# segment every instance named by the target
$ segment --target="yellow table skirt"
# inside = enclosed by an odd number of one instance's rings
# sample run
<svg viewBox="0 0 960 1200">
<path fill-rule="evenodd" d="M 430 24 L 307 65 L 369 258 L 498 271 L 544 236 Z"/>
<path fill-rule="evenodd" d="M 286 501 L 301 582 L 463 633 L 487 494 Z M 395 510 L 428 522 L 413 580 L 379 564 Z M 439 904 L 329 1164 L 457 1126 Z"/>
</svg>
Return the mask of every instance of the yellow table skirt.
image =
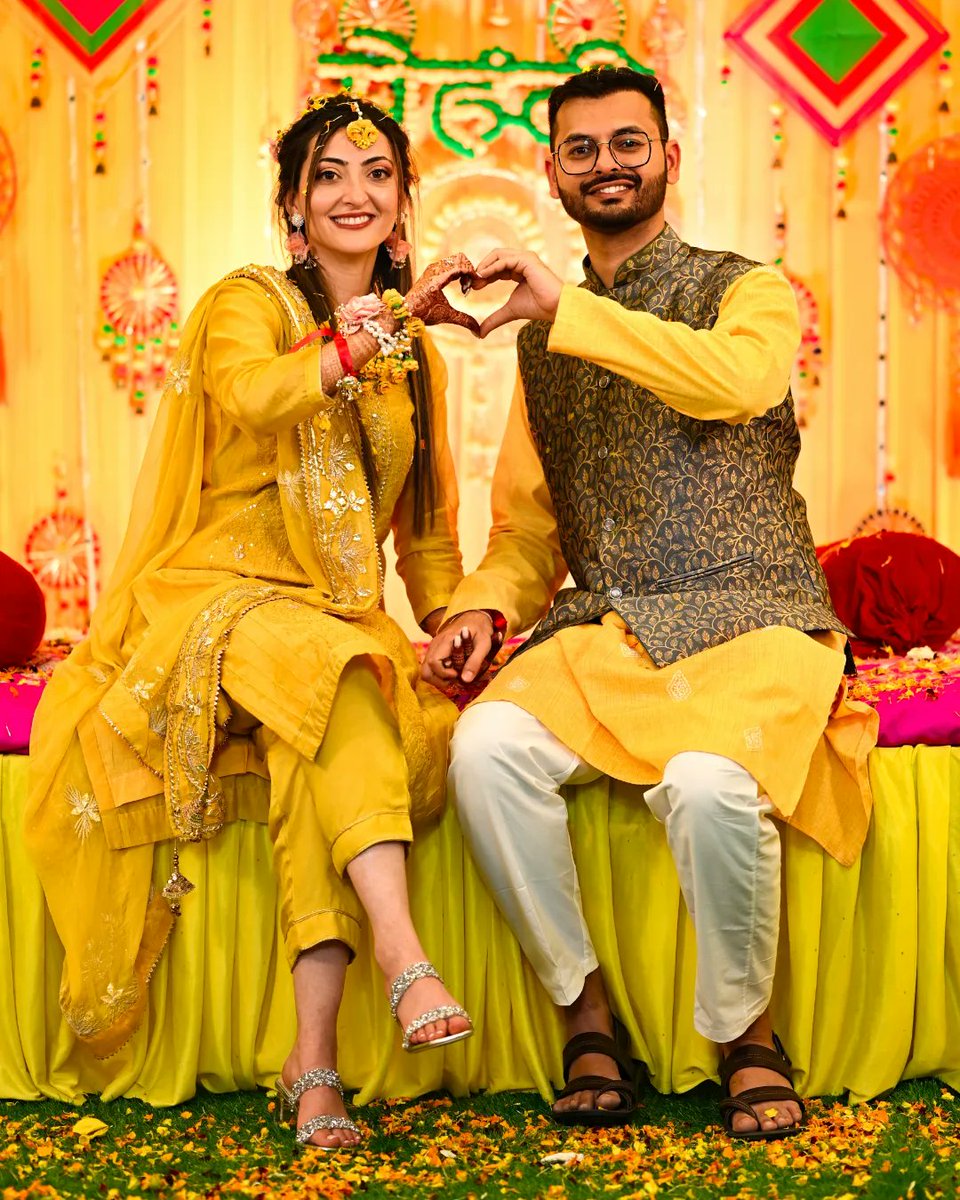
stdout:
<svg viewBox="0 0 960 1200">
<path fill-rule="evenodd" d="M 793 1059 L 801 1092 L 870 1098 L 908 1077 L 934 1075 L 960 1088 L 960 748 L 907 747 L 874 751 L 870 761 L 877 808 L 862 858 L 854 868 L 842 869 L 807 838 L 787 828 L 783 834 L 785 902 L 774 1003 L 775 1023 Z M 264 825 L 239 821 L 206 845 L 187 847 L 180 866 L 196 884 L 151 985 L 149 1020 L 124 1050 L 106 1062 L 93 1061 L 61 1023 L 57 1000 L 62 955 L 35 876 L 24 854 L 21 831 L 27 776 L 25 757 L 0 756 L 0 1052 L 0 1097 L 30 1099 L 43 1095 L 75 1102 L 85 1092 L 136 1097 L 161 1106 L 190 1098 L 197 1083 L 218 1092 L 271 1083 L 293 1040 L 294 1016 L 290 979 L 278 935 L 270 842 Z M 453 1092 L 537 1088 L 543 1093 L 560 1081 L 561 1025 L 468 860 L 454 816 L 449 811 L 440 824 L 421 834 L 410 856 L 410 889 L 414 914 L 427 951 L 474 1017 L 479 1035 L 446 1051 L 404 1056 L 367 945 L 350 969 L 341 1018 L 341 1070 L 347 1087 L 361 1087 L 360 1101 L 445 1088 Z M 683 1091 L 716 1074 L 712 1048 L 692 1030 L 694 943 L 662 829 L 648 812 L 637 789 L 602 781 L 569 791 L 571 822 L 587 916 L 614 1003 L 660 1091 Z M 157 849 L 155 875 L 160 884 L 169 872 L 169 845 Z M 263 788 L 263 781 L 247 775 L 232 782 L 238 788 Z"/>
</svg>

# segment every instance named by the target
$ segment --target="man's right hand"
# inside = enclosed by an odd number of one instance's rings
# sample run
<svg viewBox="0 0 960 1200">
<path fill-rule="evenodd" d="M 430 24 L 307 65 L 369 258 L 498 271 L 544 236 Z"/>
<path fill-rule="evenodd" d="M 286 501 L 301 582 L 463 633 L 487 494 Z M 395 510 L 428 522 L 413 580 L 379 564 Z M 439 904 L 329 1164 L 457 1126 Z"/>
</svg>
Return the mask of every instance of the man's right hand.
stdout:
<svg viewBox="0 0 960 1200">
<path fill-rule="evenodd" d="M 484 610 L 470 610 L 450 618 L 439 631 L 429 646 L 421 666 L 421 675 L 424 680 L 441 689 L 458 679 L 469 684 L 485 671 L 493 652 L 498 648 L 494 640 L 494 623 L 489 613 Z"/>
</svg>

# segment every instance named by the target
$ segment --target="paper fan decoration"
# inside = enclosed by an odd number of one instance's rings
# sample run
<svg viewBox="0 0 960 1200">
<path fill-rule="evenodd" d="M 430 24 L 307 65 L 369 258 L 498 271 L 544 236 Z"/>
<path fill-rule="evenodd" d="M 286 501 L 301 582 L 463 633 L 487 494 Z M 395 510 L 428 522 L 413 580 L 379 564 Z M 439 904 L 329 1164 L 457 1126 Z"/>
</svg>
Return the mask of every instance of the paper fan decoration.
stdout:
<svg viewBox="0 0 960 1200">
<path fill-rule="evenodd" d="M 915 297 L 949 311 L 960 312 L 960 135 L 933 141 L 903 162 L 889 185 L 881 218 L 884 243 L 889 264 Z"/>
<path fill-rule="evenodd" d="M 68 493 L 64 482 L 65 466 L 61 460 L 54 465 L 55 487 L 55 501 L 53 510 L 39 519 L 27 534 L 22 558 L 37 580 L 46 599 L 48 627 L 83 631 L 89 623 L 89 614 L 96 591 L 96 581 L 100 559 L 99 540 L 90 523 L 68 503 Z"/>
<path fill-rule="evenodd" d="M 25 560 L 41 586 L 59 591 L 85 589 L 89 578 L 89 557 L 91 553 L 95 566 L 99 564 L 99 541 L 93 529 L 80 514 L 65 508 L 56 510 L 36 522 L 27 536 L 24 549 Z"/>
<path fill-rule="evenodd" d="M 863 518 L 855 528 L 852 537 L 865 536 L 887 531 L 912 533 L 925 535 L 926 531 L 922 523 L 910 512 L 901 508 L 882 508 L 873 511 Z"/>
<path fill-rule="evenodd" d="M 309 45 L 313 53 L 319 53 L 322 49 L 334 45 L 339 39 L 337 25 L 338 18 L 336 0 L 295 0 L 291 13 L 291 18 L 298 37 Z"/>
<path fill-rule="evenodd" d="M 412 40 L 416 30 L 416 13 L 411 0 L 343 0 L 339 13 L 338 25 L 341 37 L 345 42 L 355 30 L 364 28 L 398 35 L 408 41 Z"/>
<path fill-rule="evenodd" d="M 11 145 L 4 131 L 0 128 L 0 233 L 9 219 L 15 203 L 17 186 L 15 163 Z M 0 331 L 0 405 L 6 404 L 6 379 L 5 356 L 2 335 Z"/>
<path fill-rule="evenodd" d="M 14 156 L 10 142 L 4 131 L 0 128 L 0 233 L 2 231 L 10 217 L 15 203 L 17 191 L 17 180 Z"/>
<path fill-rule="evenodd" d="M 794 105 L 823 136 L 836 146 L 885 101 L 949 36 L 943 26 L 916 0 L 755 0 L 724 34 L 767 82 Z"/>
<path fill-rule="evenodd" d="M 619 42 L 625 32 L 626 18 L 621 0 L 552 0 L 547 17 L 547 28 L 552 41 L 562 53 L 567 54 L 576 46 L 585 41 L 596 41 Z"/>
<path fill-rule="evenodd" d="M 179 344 L 178 317 L 178 284 L 172 270 L 138 225 L 131 246 L 108 265 L 101 279 L 99 293 L 103 320 L 96 339 L 104 361 L 111 363 L 111 373 L 116 387 L 127 392 L 134 412 L 143 413 L 148 395 L 162 387 L 172 354 Z"/>
<path fill-rule="evenodd" d="M 884 246 L 888 263 L 914 298 L 915 305 L 927 304 L 952 313 L 950 388 L 945 435 L 946 467 L 951 476 L 960 477 L 960 328 L 956 319 L 960 318 L 960 136 L 956 135 L 931 142 L 903 162 L 887 189 L 881 220 Z"/>
</svg>

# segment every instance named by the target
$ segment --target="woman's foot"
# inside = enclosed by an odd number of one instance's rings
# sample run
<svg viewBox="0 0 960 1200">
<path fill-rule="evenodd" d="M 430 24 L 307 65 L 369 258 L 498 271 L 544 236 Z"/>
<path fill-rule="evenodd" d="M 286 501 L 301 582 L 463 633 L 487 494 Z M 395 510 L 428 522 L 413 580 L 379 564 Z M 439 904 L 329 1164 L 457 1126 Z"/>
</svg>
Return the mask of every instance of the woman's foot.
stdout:
<svg viewBox="0 0 960 1200">
<path fill-rule="evenodd" d="M 467 1015 L 452 996 L 431 965 L 423 960 L 409 965 L 397 974 L 387 989 L 392 1011 L 404 1032 L 404 1048 L 411 1049 L 444 1039 L 469 1034 L 472 1030 L 472 1025 Z M 435 1019 L 408 1031 L 429 1013 L 436 1013 Z"/>
<path fill-rule="evenodd" d="M 322 1086 L 309 1087 L 300 1097 L 297 1112 L 297 1130 L 302 1130 L 315 1118 L 328 1116 L 349 1120 L 340 1091 L 334 1086 Z M 316 1146 L 325 1149 L 342 1149 L 356 1146 L 361 1139 L 358 1131 L 345 1128 L 320 1128 L 315 1131 L 304 1144 Z M 295 1047 L 283 1066 L 281 1080 L 289 1092 L 296 1082 L 309 1067 L 302 1062 Z"/>
</svg>

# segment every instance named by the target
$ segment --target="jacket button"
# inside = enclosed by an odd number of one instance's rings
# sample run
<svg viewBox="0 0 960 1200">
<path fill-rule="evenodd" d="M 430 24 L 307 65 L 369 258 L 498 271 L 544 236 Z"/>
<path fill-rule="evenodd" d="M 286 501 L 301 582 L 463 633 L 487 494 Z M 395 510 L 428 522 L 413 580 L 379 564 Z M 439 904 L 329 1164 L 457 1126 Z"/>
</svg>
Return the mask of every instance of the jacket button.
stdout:
<svg viewBox="0 0 960 1200">
<path fill-rule="evenodd" d="M 619 600 L 622 596 L 622 589 L 617 586 L 609 588 L 608 597 L 612 600 Z"/>
<path fill-rule="evenodd" d="M 602 525 L 603 530 L 607 532 L 612 532 L 615 528 L 616 524 L 613 518 L 608 517 L 603 520 Z"/>
<path fill-rule="evenodd" d="M 610 378 L 608 375 L 604 375 L 599 378 L 598 382 L 598 386 L 602 388 L 608 387 L 610 383 Z"/>
<path fill-rule="evenodd" d="M 609 450 L 607 446 L 602 446 L 597 450 L 597 455 L 598 459 L 603 460 L 607 458 L 609 454 Z"/>
</svg>

